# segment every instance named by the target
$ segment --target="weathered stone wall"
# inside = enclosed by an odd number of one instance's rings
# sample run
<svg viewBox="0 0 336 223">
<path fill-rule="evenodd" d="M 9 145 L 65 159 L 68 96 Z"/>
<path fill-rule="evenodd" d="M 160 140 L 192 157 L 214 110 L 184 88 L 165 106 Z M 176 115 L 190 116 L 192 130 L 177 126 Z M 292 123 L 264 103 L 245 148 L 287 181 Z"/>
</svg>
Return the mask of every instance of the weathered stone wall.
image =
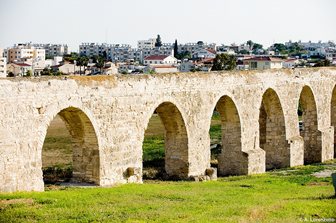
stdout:
<svg viewBox="0 0 336 223">
<path fill-rule="evenodd" d="M 142 162 L 142 146 L 145 130 L 151 116 L 156 109 L 165 124 L 166 132 L 166 167 L 171 174 L 180 174 L 185 177 L 205 174 L 205 170 L 210 167 L 209 131 L 212 112 L 222 97 L 226 95 L 226 103 L 222 103 L 222 116 L 223 143 L 227 142 L 221 154 L 224 165 L 225 160 L 232 160 L 228 167 L 219 168 L 225 174 L 246 174 L 261 173 L 265 171 L 267 151 L 260 148 L 259 119 L 263 96 L 268 89 L 272 89 L 278 97 L 284 117 L 273 123 L 284 129 L 289 151 L 289 163 L 281 160 L 282 166 L 302 165 L 307 152 L 306 141 L 300 136 L 297 112 L 300 97 L 303 87 L 307 86 L 311 89 L 316 107 L 318 133 L 314 143 L 319 146 L 319 162 L 334 158 L 334 131 L 331 125 L 331 102 L 336 80 L 336 70 L 331 68 L 320 69 L 274 70 L 259 72 L 195 73 L 114 77 L 103 76 L 93 77 L 73 77 L 66 80 L 59 78 L 21 79 L 0 79 L 0 191 L 43 191 L 43 187 L 41 151 L 49 124 L 58 113 L 69 112 L 64 117 L 78 150 L 74 154 L 78 159 L 76 175 L 79 179 L 92 181 L 102 186 L 110 186 L 117 183 L 142 182 L 141 174 Z M 271 136 L 269 145 L 274 145 Z M 230 157 L 238 158 L 233 161 Z"/>
</svg>

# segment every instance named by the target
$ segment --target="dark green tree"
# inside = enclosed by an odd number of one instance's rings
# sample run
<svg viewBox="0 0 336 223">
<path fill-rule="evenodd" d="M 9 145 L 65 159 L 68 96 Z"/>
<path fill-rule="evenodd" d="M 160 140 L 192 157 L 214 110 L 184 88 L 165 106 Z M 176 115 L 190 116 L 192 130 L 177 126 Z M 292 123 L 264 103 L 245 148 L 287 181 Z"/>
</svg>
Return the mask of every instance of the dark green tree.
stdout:
<svg viewBox="0 0 336 223">
<path fill-rule="evenodd" d="M 222 54 L 217 54 L 213 64 L 212 69 L 213 71 L 226 70 L 232 70 L 236 68 L 236 59 L 234 55 L 224 54 L 224 53 Z"/>
<path fill-rule="evenodd" d="M 272 48 L 277 52 L 284 54 L 285 54 L 289 53 L 287 52 L 287 48 L 284 44 L 280 43 L 274 43 Z"/>
<path fill-rule="evenodd" d="M 160 35 L 158 34 L 156 39 L 155 46 L 156 47 L 161 47 L 162 45 L 162 43 Z"/>
<path fill-rule="evenodd" d="M 85 68 L 88 64 L 89 60 L 89 58 L 85 56 L 82 56 L 78 57 L 76 61 L 76 65 L 79 66 L 80 70 L 80 75 L 82 74 L 81 69 L 83 66 L 84 68 L 84 74 L 85 72 Z"/>
<path fill-rule="evenodd" d="M 32 71 L 31 70 L 27 70 L 25 76 L 29 77 L 32 76 Z"/>
<path fill-rule="evenodd" d="M 251 50 L 253 46 L 253 44 L 254 44 L 252 40 L 248 40 L 246 43 L 250 48 Z"/>
<path fill-rule="evenodd" d="M 314 66 L 315 67 L 319 67 L 330 66 L 331 64 L 331 62 L 330 61 L 326 59 L 321 59 L 323 60 L 319 60 Z"/>
<path fill-rule="evenodd" d="M 47 68 L 45 68 L 41 71 L 41 75 L 46 76 L 51 76 L 52 74 L 52 73 L 51 69 Z"/>
<path fill-rule="evenodd" d="M 178 58 L 178 53 L 179 55 L 178 50 L 178 45 L 177 40 L 176 38 L 174 45 L 174 57 L 177 58 Z"/>
<path fill-rule="evenodd" d="M 101 57 L 98 57 L 96 63 L 96 67 L 100 69 L 100 72 L 102 72 L 102 68 L 104 67 L 105 63 L 105 58 Z"/>
<path fill-rule="evenodd" d="M 245 54 L 246 55 L 251 53 L 247 50 L 243 49 L 238 52 L 240 54 Z"/>
</svg>

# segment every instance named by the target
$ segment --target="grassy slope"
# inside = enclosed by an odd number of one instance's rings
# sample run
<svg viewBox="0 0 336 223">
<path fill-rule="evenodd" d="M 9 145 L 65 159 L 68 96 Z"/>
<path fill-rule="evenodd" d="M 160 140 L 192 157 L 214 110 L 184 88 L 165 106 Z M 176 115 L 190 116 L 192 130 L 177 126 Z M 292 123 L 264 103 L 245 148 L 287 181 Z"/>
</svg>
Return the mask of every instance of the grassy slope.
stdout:
<svg viewBox="0 0 336 223">
<path fill-rule="evenodd" d="M 149 181 L 142 185 L 136 185 L 132 184 L 117 186 L 113 188 L 93 188 L 89 189 L 63 188 L 42 193 L 26 193 L 0 194 L 0 222 L 32 222 L 36 221 L 43 222 L 76 222 L 102 221 L 127 222 L 147 222 L 151 221 L 162 222 L 172 221 L 179 222 L 299 222 L 301 218 L 336 218 L 336 199 L 331 197 L 334 193 L 330 178 L 315 178 L 309 174 L 323 169 L 327 166 L 314 165 L 310 166 L 299 167 L 286 171 L 276 171 L 261 175 L 221 178 L 216 182 L 205 182 L 201 183 L 189 182 L 163 182 Z M 334 163 L 332 168 L 336 171 Z"/>
</svg>

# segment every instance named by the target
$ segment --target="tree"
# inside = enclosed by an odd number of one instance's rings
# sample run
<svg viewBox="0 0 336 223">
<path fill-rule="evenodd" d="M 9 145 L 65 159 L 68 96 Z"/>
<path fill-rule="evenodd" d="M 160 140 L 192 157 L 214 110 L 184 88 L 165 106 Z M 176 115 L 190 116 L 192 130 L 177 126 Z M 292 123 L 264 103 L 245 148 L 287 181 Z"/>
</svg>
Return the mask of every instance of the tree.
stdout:
<svg viewBox="0 0 336 223">
<path fill-rule="evenodd" d="M 31 70 L 27 70 L 25 76 L 29 77 L 32 76 L 32 71 Z"/>
<path fill-rule="evenodd" d="M 80 76 L 81 74 L 81 67 L 84 66 L 84 74 L 85 72 L 85 68 L 88 64 L 89 60 L 90 59 L 85 56 L 81 56 L 79 57 L 78 57 L 76 61 L 76 65 L 79 66 L 80 70 Z"/>
<path fill-rule="evenodd" d="M 96 61 L 96 67 L 100 69 L 100 72 L 102 72 L 102 68 L 103 68 L 105 63 L 105 59 L 104 58 L 99 56 Z"/>
<path fill-rule="evenodd" d="M 190 52 L 188 51 L 184 51 L 179 53 L 178 53 L 176 57 L 176 58 L 180 60 L 187 59 L 191 59 L 191 57 L 192 57 Z"/>
<path fill-rule="evenodd" d="M 287 53 L 287 48 L 284 44 L 280 43 L 274 43 L 272 48 L 276 51 L 282 54 L 287 54 L 288 52 Z"/>
<path fill-rule="evenodd" d="M 241 50 L 237 53 L 245 55 L 251 54 L 250 53 L 248 50 L 244 49 Z"/>
<path fill-rule="evenodd" d="M 253 46 L 253 44 L 254 44 L 252 40 L 248 40 L 246 43 L 250 48 L 251 50 Z"/>
<path fill-rule="evenodd" d="M 41 71 L 41 75 L 44 75 L 42 76 L 46 75 L 50 76 L 54 74 L 53 73 L 50 69 L 46 68 L 45 68 Z"/>
<path fill-rule="evenodd" d="M 7 76 L 10 77 L 15 77 L 15 74 L 13 72 L 9 72 Z"/>
<path fill-rule="evenodd" d="M 313 66 L 315 67 L 319 67 L 330 66 L 331 64 L 331 62 L 329 60 L 325 59 L 321 60 L 320 60 Z"/>
<path fill-rule="evenodd" d="M 160 35 L 158 34 L 156 39 L 155 46 L 156 47 L 161 47 L 162 45 L 162 43 Z"/>
<path fill-rule="evenodd" d="M 224 53 L 222 54 L 217 54 L 213 64 L 212 69 L 213 71 L 224 70 L 232 70 L 236 68 L 236 59 L 234 55 L 224 54 Z"/>
<path fill-rule="evenodd" d="M 178 53 L 179 55 L 178 50 L 178 45 L 177 40 L 176 38 L 174 45 L 174 57 L 177 58 L 178 58 Z"/>
</svg>

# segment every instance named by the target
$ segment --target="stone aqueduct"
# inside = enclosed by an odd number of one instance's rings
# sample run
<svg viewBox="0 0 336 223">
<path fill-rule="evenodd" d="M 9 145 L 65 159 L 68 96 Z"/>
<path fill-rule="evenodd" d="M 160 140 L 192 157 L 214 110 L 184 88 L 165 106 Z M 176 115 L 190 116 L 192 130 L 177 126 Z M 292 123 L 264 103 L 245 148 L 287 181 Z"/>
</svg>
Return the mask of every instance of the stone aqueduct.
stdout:
<svg viewBox="0 0 336 223">
<path fill-rule="evenodd" d="M 223 148 L 219 158 L 219 175 L 264 173 L 266 169 L 302 165 L 306 163 L 326 161 L 334 158 L 334 127 L 336 123 L 336 69 L 330 68 L 317 69 L 271 70 L 260 72 L 194 73 L 113 77 L 109 76 L 58 78 L 23 79 L 0 79 L 0 192 L 25 191 L 43 191 L 44 187 L 42 170 L 42 148 L 48 127 L 55 116 L 59 114 L 65 122 L 73 139 L 73 158 L 74 178 L 94 182 L 101 186 L 110 186 L 117 183 L 142 182 L 142 144 L 146 127 L 154 111 L 158 113 L 165 127 L 165 165 L 168 174 L 183 177 L 203 175 L 210 166 L 210 142 L 209 131 L 212 114 L 215 108 L 221 115 Z M 303 130 L 300 133 L 297 114 L 299 103 L 303 110 Z"/>
</svg>

